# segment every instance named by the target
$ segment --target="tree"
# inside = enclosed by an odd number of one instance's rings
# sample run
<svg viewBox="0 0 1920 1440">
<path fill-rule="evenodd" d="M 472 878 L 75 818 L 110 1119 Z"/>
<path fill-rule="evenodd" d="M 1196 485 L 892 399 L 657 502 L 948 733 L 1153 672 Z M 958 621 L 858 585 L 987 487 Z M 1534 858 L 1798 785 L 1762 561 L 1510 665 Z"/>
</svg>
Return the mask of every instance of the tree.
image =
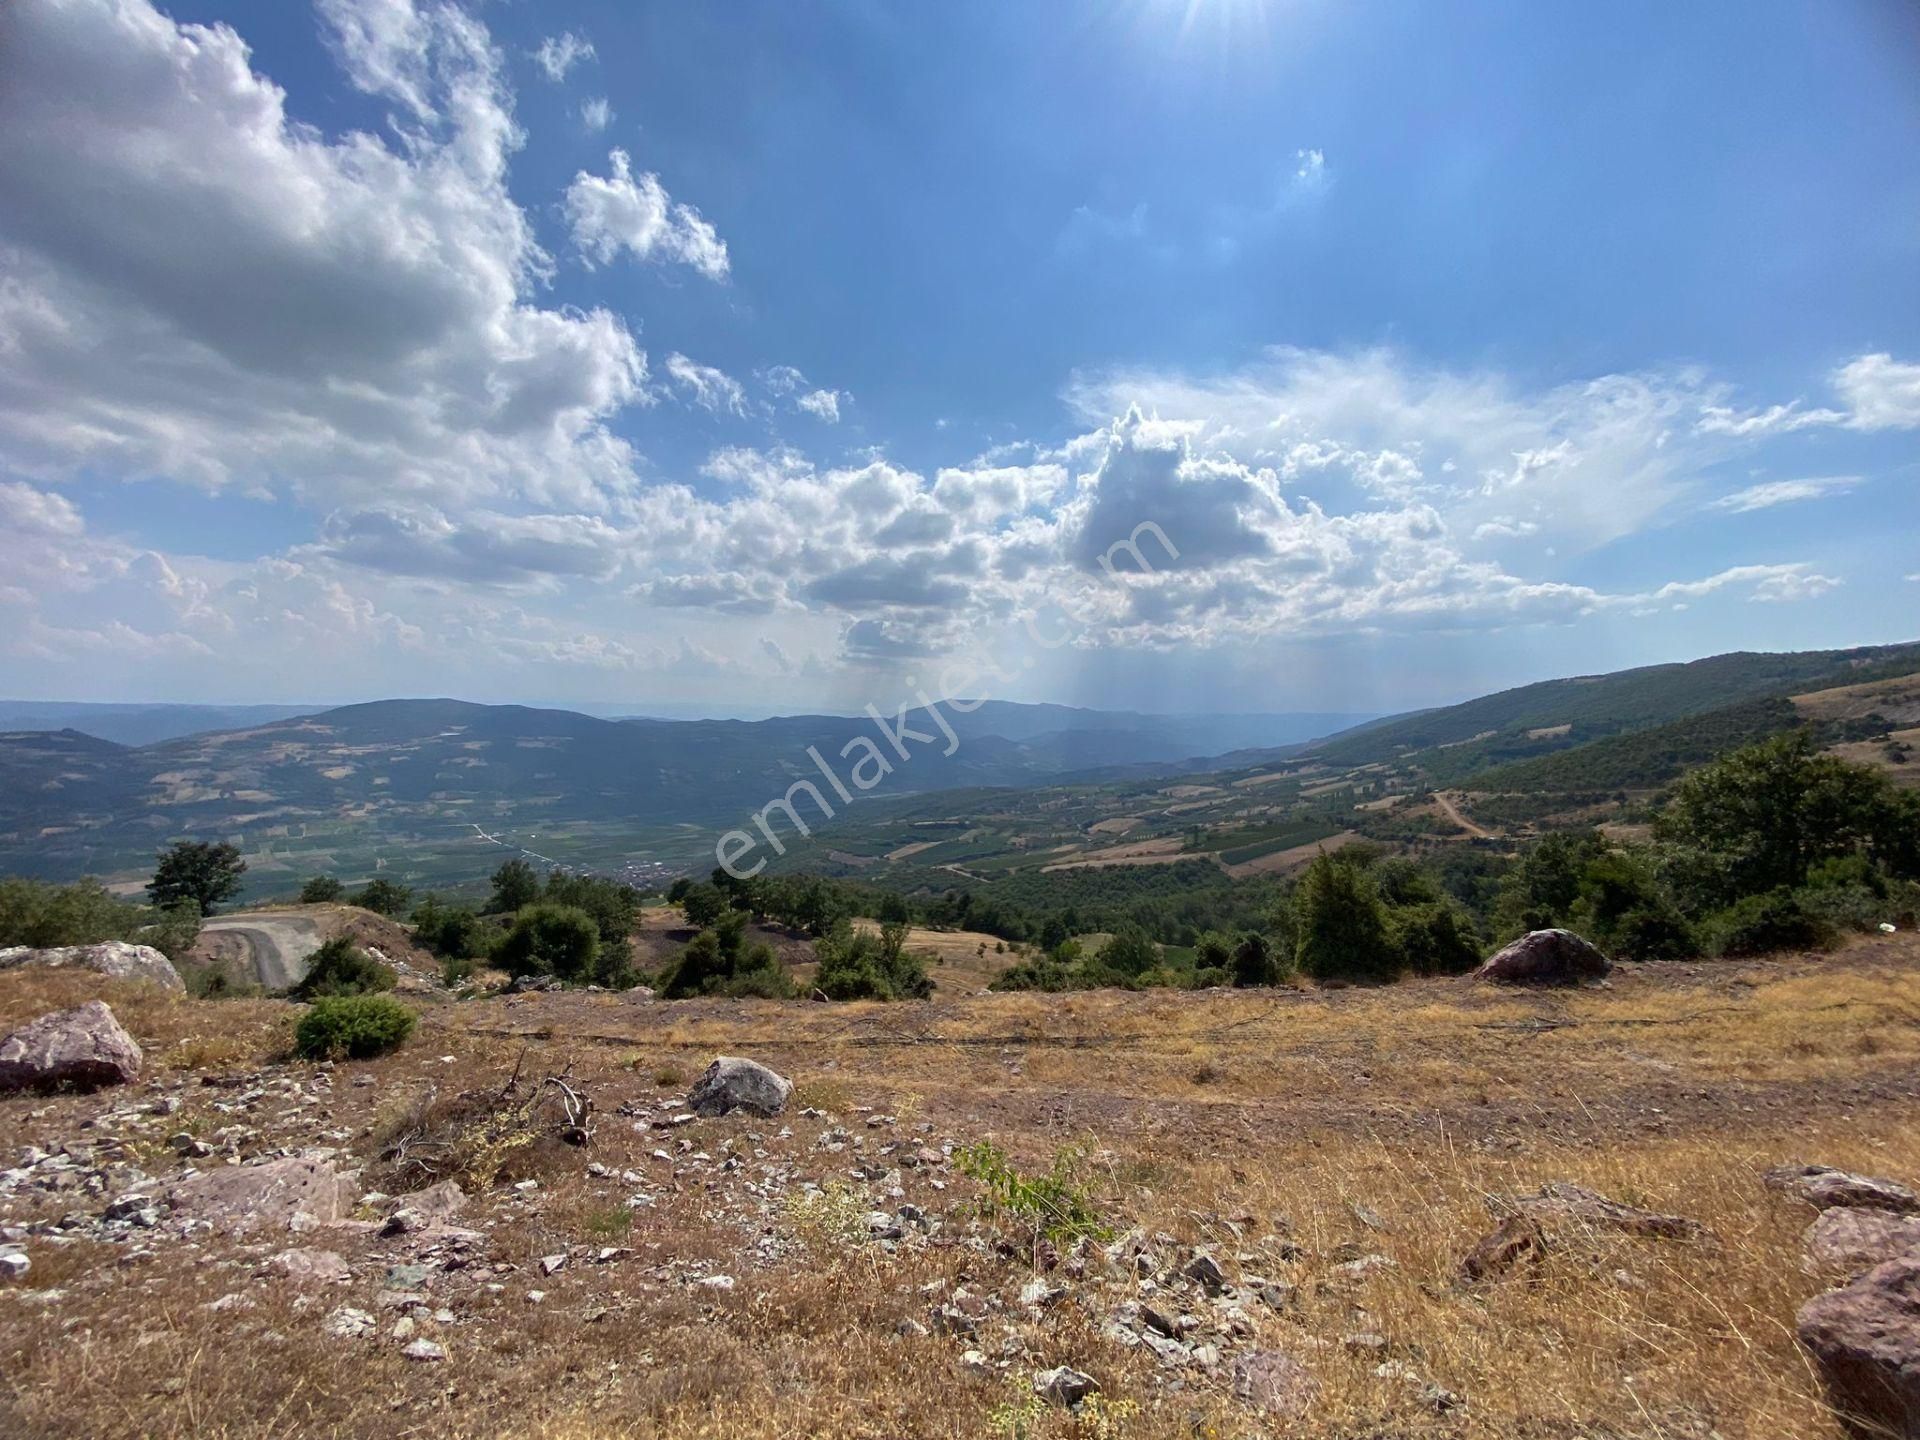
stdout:
<svg viewBox="0 0 1920 1440">
<path fill-rule="evenodd" d="M 146 888 L 155 906 L 166 909 L 185 901 L 194 901 L 202 915 L 211 914 L 216 905 L 238 894 L 247 865 L 233 844 L 181 840 L 159 856 L 155 875 Z"/>
<path fill-rule="evenodd" d="M 490 913 L 515 913 L 539 898 L 540 886 L 538 874 L 526 860 L 516 857 L 505 861 L 491 876 L 492 891 L 487 907 Z"/>
<path fill-rule="evenodd" d="M 705 929 L 713 926 L 730 907 L 725 895 L 712 885 L 703 883 L 691 886 L 684 894 L 680 902 L 688 922 L 698 928 Z"/>
<path fill-rule="evenodd" d="M 1888 782 L 1874 770 L 1818 753 L 1810 735 L 1803 729 L 1739 749 L 1689 774 L 1674 786 L 1669 802 L 1656 819 L 1657 837 L 1724 856 L 1729 878 L 1739 896 L 1801 886 L 1815 861 L 1870 846 L 1885 826 Z"/>
<path fill-rule="evenodd" d="M 1135 978 L 1156 967 L 1160 960 L 1159 948 L 1139 925 L 1128 922 L 1117 927 L 1097 956 L 1097 964 L 1117 976 L 1130 979 Z"/>
<path fill-rule="evenodd" d="M 346 891 L 341 881 L 329 876 L 315 876 L 306 881 L 299 893 L 299 902 L 305 904 L 319 904 L 339 902 Z"/>
<path fill-rule="evenodd" d="M 353 904 L 389 917 L 397 917 L 406 911 L 411 902 L 413 890 L 381 876 L 367 883 L 352 899 Z"/>
<path fill-rule="evenodd" d="M 1389 934 L 1386 914 L 1367 872 L 1335 855 L 1321 854 L 1307 867 L 1294 898 L 1297 961 L 1301 969 L 1317 979 L 1391 980 L 1398 974 L 1402 962 Z"/>
<path fill-rule="evenodd" d="M 1275 958 L 1271 944 L 1264 935 L 1256 931 L 1247 931 L 1232 948 L 1228 969 L 1234 986 L 1244 988 L 1276 984 L 1280 976 L 1280 968 Z"/>
<path fill-rule="evenodd" d="M 495 951 L 495 962 L 512 975 L 551 975 L 570 982 L 582 983 L 593 979 L 600 948 L 598 928 L 590 914 L 576 908 L 541 902 L 522 908 L 514 924 Z"/>
</svg>

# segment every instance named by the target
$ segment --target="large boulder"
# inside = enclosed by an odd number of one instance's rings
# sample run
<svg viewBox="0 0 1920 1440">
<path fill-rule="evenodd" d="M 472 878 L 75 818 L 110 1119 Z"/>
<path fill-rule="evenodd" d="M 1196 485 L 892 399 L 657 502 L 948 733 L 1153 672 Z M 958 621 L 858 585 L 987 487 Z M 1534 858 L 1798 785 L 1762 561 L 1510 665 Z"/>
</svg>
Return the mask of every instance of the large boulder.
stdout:
<svg viewBox="0 0 1920 1440">
<path fill-rule="evenodd" d="M 350 1175 L 343 1175 L 329 1161 L 295 1156 L 255 1165 L 225 1166 L 188 1177 L 174 1184 L 165 1195 L 175 1214 L 205 1221 L 219 1234 L 240 1234 L 263 1226 L 282 1230 L 295 1228 L 297 1216 L 324 1224 L 349 1219 L 360 1189 Z"/>
<path fill-rule="evenodd" d="M 107 1004 L 95 1000 L 85 1005 L 43 1016 L 0 1042 L 0 1092 L 67 1087 L 90 1089 L 133 1081 L 140 1073 L 143 1057 L 140 1047 L 119 1024 Z"/>
<path fill-rule="evenodd" d="M 19 967 L 80 968 L 92 970 L 114 979 L 143 980 L 177 993 L 184 993 L 185 985 L 179 973 L 165 955 L 153 947 L 118 941 L 108 941 L 95 944 L 45 948 L 11 947 L 0 949 L 0 970 Z"/>
<path fill-rule="evenodd" d="M 1809 1227 L 1802 1241 L 1806 1259 L 1814 1265 L 1864 1268 L 1904 1256 L 1920 1256 L 1920 1217 L 1886 1210 L 1851 1207 L 1835 1207 L 1824 1210 Z"/>
<path fill-rule="evenodd" d="M 1920 1214 L 1920 1196 L 1907 1187 L 1891 1180 L 1855 1174 L 1824 1165 L 1805 1164 L 1773 1167 L 1763 1174 L 1762 1181 L 1766 1186 L 1801 1200 L 1823 1211 L 1834 1208 L 1863 1208 L 1907 1214 Z"/>
<path fill-rule="evenodd" d="M 1522 985 L 1565 985 L 1604 978 L 1613 967 L 1605 955 L 1584 938 L 1562 928 L 1531 931 L 1495 953 L 1468 976 L 1473 980 Z"/>
<path fill-rule="evenodd" d="M 707 1117 L 717 1116 L 741 1109 L 767 1118 L 782 1111 L 792 1089 L 792 1083 L 766 1066 L 744 1058 L 722 1056 L 715 1059 L 689 1092 L 685 1104 L 696 1114 Z"/>
<path fill-rule="evenodd" d="M 1811 1299 L 1797 1314 L 1797 1335 L 1816 1363 L 1833 1406 L 1854 1435 L 1920 1440 L 1920 1257 L 1901 1257 L 1878 1266 L 1847 1285 Z"/>
</svg>

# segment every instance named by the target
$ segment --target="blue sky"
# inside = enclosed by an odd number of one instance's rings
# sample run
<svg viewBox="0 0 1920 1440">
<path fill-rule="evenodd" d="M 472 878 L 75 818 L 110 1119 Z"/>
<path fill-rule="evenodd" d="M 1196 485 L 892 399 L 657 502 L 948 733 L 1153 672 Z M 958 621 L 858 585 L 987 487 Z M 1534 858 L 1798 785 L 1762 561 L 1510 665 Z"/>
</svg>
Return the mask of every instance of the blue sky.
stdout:
<svg viewBox="0 0 1920 1440">
<path fill-rule="evenodd" d="M 1090 4 L 432 4 L 371 0 L 261 6 L 22 0 L 1 16 L 0 269 L 0 533 L 16 563 L 0 587 L 0 692 L 38 698 L 318 700 L 415 693 L 729 713 L 859 708 L 910 686 L 1151 709 L 1402 709 L 1543 677 L 1717 652 L 1913 639 L 1920 555 L 1920 18 L 1900 3 L 1570 7 L 1159 0 Z M 1175 548 L 1149 575 L 1108 575 L 1099 557 L 1148 523 Z"/>
</svg>

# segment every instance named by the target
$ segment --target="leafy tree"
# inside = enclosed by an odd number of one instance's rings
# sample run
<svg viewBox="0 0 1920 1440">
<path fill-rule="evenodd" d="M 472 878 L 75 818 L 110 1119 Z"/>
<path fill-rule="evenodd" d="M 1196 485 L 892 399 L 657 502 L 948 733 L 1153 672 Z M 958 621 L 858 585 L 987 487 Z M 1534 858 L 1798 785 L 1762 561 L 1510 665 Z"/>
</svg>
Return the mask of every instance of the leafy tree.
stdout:
<svg viewBox="0 0 1920 1440">
<path fill-rule="evenodd" d="M 215 906 L 239 893 L 246 864 L 237 848 L 229 842 L 179 841 L 159 856 L 155 875 L 146 888 L 155 906 L 165 908 L 187 900 L 196 903 L 202 916 L 212 914 Z"/>
<path fill-rule="evenodd" d="M 549 873 L 543 898 L 546 902 L 581 909 L 594 918 L 603 951 L 626 947 L 638 919 L 640 895 L 633 887 L 604 876 L 563 874 L 557 871 Z"/>
<path fill-rule="evenodd" d="M 699 929 L 711 928 L 730 908 L 726 895 L 710 884 L 697 884 L 690 887 L 683 895 L 680 902 L 688 922 Z"/>
<path fill-rule="evenodd" d="M 326 996 L 363 995 L 391 990 L 398 981 L 394 971 L 376 960 L 344 936 L 336 936 L 323 943 L 309 959 L 306 974 L 289 992 L 297 999 L 310 999 Z"/>
<path fill-rule="evenodd" d="M 330 876 L 316 876 L 306 880 L 299 893 L 299 902 L 305 904 L 321 904 L 339 902 L 345 894 L 345 888 L 339 880 Z"/>
<path fill-rule="evenodd" d="M 412 900 L 413 889 L 383 877 L 376 877 L 352 897 L 352 904 L 389 917 L 396 917 L 406 912 Z"/>
<path fill-rule="evenodd" d="M 516 913 L 539 898 L 540 884 L 537 872 L 524 858 L 515 857 L 506 861 L 496 869 L 491 878 L 491 893 L 487 906 L 488 913 Z"/>
<path fill-rule="evenodd" d="M 1566 926 L 1579 896 L 1587 864 L 1606 851 L 1607 841 L 1596 831 L 1553 832 L 1539 840 L 1503 878 L 1495 908 L 1495 930 L 1505 940 L 1533 930 Z"/>
<path fill-rule="evenodd" d="M 1318 979 L 1391 980 L 1400 972 L 1401 959 L 1388 931 L 1387 917 L 1368 872 L 1336 855 L 1321 854 L 1307 867 L 1294 897 L 1297 963 L 1304 972 Z"/>
<path fill-rule="evenodd" d="M 575 984 L 593 980 L 600 949 L 599 930 L 592 916 L 577 908 L 541 902 L 523 908 L 495 951 L 495 962 L 512 975 L 550 975 Z"/>
<path fill-rule="evenodd" d="M 1194 969 L 1199 970 L 1227 970 L 1231 966 L 1234 947 L 1233 942 L 1226 936 L 1217 931 L 1208 931 L 1198 937 L 1194 946 Z"/>
<path fill-rule="evenodd" d="M 1809 732 L 1798 730 L 1737 750 L 1681 779 L 1655 823 L 1658 837 L 1725 856 L 1730 881 L 1741 896 L 1803 885 L 1811 866 L 1821 859 L 1867 847 L 1887 828 L 1887 782 L 1878 772 L 1818 753 Z"/>
</svg>

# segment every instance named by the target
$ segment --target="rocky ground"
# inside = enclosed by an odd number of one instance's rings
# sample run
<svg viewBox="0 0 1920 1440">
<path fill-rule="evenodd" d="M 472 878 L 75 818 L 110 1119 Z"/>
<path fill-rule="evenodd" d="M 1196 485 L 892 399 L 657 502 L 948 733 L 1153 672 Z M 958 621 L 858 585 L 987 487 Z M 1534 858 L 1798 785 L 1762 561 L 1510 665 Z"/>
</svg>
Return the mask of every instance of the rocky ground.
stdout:
<svg viewBox="0 0 1920 1440">
<path fill-rule="evenodd" d="M 1443 1435 L 1839 1436 L 1819 1356 L 1865 1324 L 1913 1336 L 1905 1271 L 1866 1296 L 1846 1283 L 1920 1241 L 1910 1186 L 1920 1175 L 1920 949 L 1905 935 L 1864 941 L 1842 956 L 1618 971 L 1603 987 L 1526 993 L 1438 980 L 1380 990 L 1194 995 L 971 996 L 898 1006 L 686 1002 L 554 991 L 471 1001 L 416 995 L 421 1028 L 396 1055 L 329 1066 L 286 1058 L 294 1006 L 271 1000 L 206 1001 L 69 968 L 0 973 L 0 1031 L 99 998 L 142 1050 L 136 1077 L 92 1091 L 0 1097 L 0 1433 L 11 1435 Z M 776 1114 L 720 1113 L 695 1087 L 714 1055 L 751 1055 L 793 1081 Z"/>
</svg>

